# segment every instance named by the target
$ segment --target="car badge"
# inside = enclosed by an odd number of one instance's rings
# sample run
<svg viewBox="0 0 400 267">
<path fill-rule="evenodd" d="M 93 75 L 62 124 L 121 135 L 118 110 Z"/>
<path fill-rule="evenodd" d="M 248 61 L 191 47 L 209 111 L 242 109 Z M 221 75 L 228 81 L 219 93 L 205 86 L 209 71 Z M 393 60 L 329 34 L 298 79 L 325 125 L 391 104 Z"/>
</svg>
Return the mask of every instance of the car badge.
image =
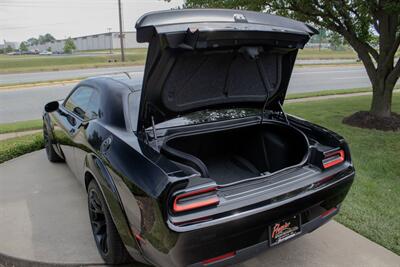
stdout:
<svg viewBox="0 0 400 267">
<path fill-rule="evenodd" d="M 248 22 L 245 16 L 242 14 L 236 13 L 238 14 L 234 14 L 233 17 L 236 23 L 237 22 L 246 23 Z"/>
</svg>

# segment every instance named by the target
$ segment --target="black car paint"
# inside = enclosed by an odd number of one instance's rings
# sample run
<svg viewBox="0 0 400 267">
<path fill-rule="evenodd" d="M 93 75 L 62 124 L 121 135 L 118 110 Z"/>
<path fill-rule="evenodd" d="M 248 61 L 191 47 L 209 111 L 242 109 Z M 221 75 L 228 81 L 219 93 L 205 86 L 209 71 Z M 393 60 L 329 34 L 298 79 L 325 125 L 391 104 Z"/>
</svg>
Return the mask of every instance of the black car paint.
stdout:
<svg viewBox="0 0 400 267">
<path fill-rule="evenodd" d="M 233 201 L 228 209 L 218 213 L 219 207 L 199 211 L 181 216 L 174 215 L 170 210 L 171 195 L 176 192 L 190 190 L 216 184 L 213 180 L 194 176 L 188 177 L 174 164 L 155 149 L 154 140 L 145 139 L 147 135 L 140 127 L 140 106 L 132 108 L 129 99 L 133 94 L 136 99 L 141 96 L 141 88 L 132 85 L 129 79 L 122 80 L 111 78 L 94 78 L 80 82 L 74 90 L 83 85 L 95 88 L 101 95 L 101 103 L 98 117 L 88 121 L 84 121 L 64 107 L 62 101 L 57 111 L 44 114 L 44 123 L 53 141 L 53 147 L 60 156 L 64 158 L 74 173 L 83 185 L 87 186 L 91 179 L 95 179 L 100 187 L 119 233 L 128 251 L 135 260 L 160 266 L 202 266 L 202 261 L 235 251 L 236 255 L 221 264 L 233 263 L 268 248 L 268 226 L 278 220 L 297 214 L 302 214 L 303 234 L 313 230 L 326 222 L 334 213 L 327 217 L 319 217 L 323 212 L 335 208 L 339 208 L 351 185 L 354 177 L 354 170 L 347 145 L 341 136 L 321 127 L 295 117 L 288 116 L 289 123 L 311 138 L 333 146 L 341 146 L 346 152 L 346 162 L 327 171 L 319 179 L 330 177 L 329 181 L 321 185 L 314 181 L 298 190 L 294 187 L 282 196 L 254 195 L 248 193 L 246 201 Z M 261 116 L 231 121 L 220 121 L 188 126 L 174 127 L 158 132 L 160 138 L 176 133 L 183 133 L 190 129 L 211 130 L 217 127 L 226 128 L 236 126 L 240 123 L 258 123 L 262 121 Z M 259 179 L 245 185 L 250 189 L 260 187 L 260 183 L 268 181 Z M 272 112 L 268 119 L 285 122 L 279 112 Z M 200 212 L 204 216 L 214 215 L 211 221 L 203 222 L 197 220 Z M 220 188 L 222 194 L 229 195 L 229 191 L 233 192 L 239 188 L 234 187 Z M 183 221 L 194 222 L 189 224 L 179 224 Z M 286 172 L 286 177 L 292 175 Z M 279 108 L 275 106 L 271 110 Z"/>
<path fill-rule="evenodd" d="M 61 105 L 58 111 L 45 114 L 45 122 L 56 141 L 57 150 L 64 153 L 66 146 L 76 151 L 72 153 L 85 154 L 83 167 L 85 173 L 80 181 L 87 186 L 89 179 L 96 179 L 102 190 L 118 230 L 128 250 L 136 260 L 146 262 L 142 255 L 156 265 L 172 265 L 181 266 L 197 262 L 223 254 L 231 250 L 235 251 L 257 243 L 267 241 L 266 236 L 267 226 L 276 220 L 293 214 L 313 210 L 323 211 L 339 205 L 344 198 L 352 182 L 354 172 L 350 161 L 340 167 L 341 173 L 337 169 L 332 173 L 339 177 L 335 183 L 298 197 L 296 201 L 292 199 L 283 201 L 278 207 L 268 209 L 268 203 L 257 203 L 267 209 L 262 211 L 256 210 L 254 206 L 249 206 L 242 218 L 233 218 L 222 223 L 217 220 L 205 227 L 200 224 L 187 230 L 183 227 L 177 227 L 173 224 L 174 218 L 166 211 L 170 186 L 178 181 L 180 189 L 191 188 L 197 181 L 189 181 L 184 178 L 167 174 L 181 174 L 177 168 L 162 156 L 157 153 L 131 131 L 110 125 L 101 118 L 89 121 L 86 127 L 79 127 L 75 135 L 82 135 L 86 141 L 70 139 L 68 129 L 65 125 L 71 115 Z M 336 144 L 344 139 L 332 132 L 297 118 L 289 117 L 291 122 L 311 136 Z M 109 150 L 101 152 L 102 143 L 108 138 L 112 140 Z M 204 129 L 211 129 L 222 122 L 216 122 L 192 127 L 200 127 Z M 107 94 L 116 92 L 99 87 L 105 98 L 109 99 Z M 94 79 L 81 84 L 97 86 Z M 120 101 L 113 103 L 108 99 L 108 107 L 120 105 Z M 140 242 L 134 238 L 138 233 L 146 241 Z M 74 173 L 81 173 L 76 164 L 70 166 L 75 169 Z M 174 128 L 174 131 L 188 131 L 184 127 Z M 155 225 L 160 229 L 155 233 L 151 230 Z M 205 246 L 210 247 L 207 253 L 201 248 Z M 201 183 L 205 184 L 213 182 L 205 179 Z M 130 89 L 126 85 L 126 94 L 130 94 Z M 225 121 L 221 123 L 228 126 L 230 121 Z M 162 254 L 154 259 L 156 253 Z M 120 121 L 117 125 L 124 124 Z M 233 236 L 231 241 L 229 236 Z"/>
</svg>

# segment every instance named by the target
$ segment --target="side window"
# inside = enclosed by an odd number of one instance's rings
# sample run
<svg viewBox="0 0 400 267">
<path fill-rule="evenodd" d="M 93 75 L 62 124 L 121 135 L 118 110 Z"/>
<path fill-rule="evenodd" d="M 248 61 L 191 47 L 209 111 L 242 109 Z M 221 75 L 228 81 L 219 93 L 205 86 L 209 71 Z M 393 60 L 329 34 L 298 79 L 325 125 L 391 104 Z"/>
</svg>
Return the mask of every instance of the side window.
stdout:
<svg viewBox="0 0 400 267">
<path fill-rule="evenodd" d="M 133 131 L 135 131 L 137 130 L 138 118 L 139 114 L 140 100 L 141 96 L 140 91 L 138 91 L 130 94 L 128 99 L 129 103 L 129 115 L 131 126 Z"/>
<path fill-rule="evenodd" d="M 98 113 L 100 98 L 99 93 L 94 89 L 90 87 L 82 86 L 74 91 L 64 104 L 65 108 L 72 112 L 84 120 L 92 119 L 98 115 Z"/>
<path fill-rule="evenodd" d="M 90 99 L 86 111 L 85 109 L 86 114 L 89 119 L 93 119 L 99 116 L 100 100 L 100 96 L 97 90 L 93 90 L 93 92 Z"/>
</svg>

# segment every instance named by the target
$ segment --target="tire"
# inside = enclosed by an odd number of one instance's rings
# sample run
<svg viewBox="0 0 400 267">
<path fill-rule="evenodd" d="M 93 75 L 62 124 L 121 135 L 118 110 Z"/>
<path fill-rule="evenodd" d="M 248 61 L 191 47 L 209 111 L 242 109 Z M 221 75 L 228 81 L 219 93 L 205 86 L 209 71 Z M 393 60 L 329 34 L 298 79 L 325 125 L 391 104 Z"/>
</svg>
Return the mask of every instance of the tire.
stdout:
<svg viewBox="0 0 400 267">
<path fill-rule="evenodd" d="M 88 186 L 88 205 L 90 221 L 95 242 L 99 252 L 106 264 L 124 264 L 133 262 L 124 245 L 115 226 L 101 191 L 95 180 L 92 180 Z"/>
<path fill-rule="evenodd" d="M 43 126 L 43 133 L 45 148 L 48 160 L 51 162 L 64 162 L 64 160 L 57 154 L 52 145 L 53 145 L 53 140 L 52 142 L 51 137 L 48 132 L 45 123 Z"/>
</svg>

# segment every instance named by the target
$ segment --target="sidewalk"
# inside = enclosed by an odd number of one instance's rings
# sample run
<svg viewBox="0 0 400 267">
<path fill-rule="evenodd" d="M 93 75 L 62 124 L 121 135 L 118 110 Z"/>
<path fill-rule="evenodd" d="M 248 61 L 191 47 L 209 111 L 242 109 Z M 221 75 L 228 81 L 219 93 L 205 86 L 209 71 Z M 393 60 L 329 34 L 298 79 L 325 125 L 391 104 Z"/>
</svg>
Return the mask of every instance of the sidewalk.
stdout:
<svg viewBox="0 0 400 267">
<path fill-rule="evenodd" d="M 83 187 L 72 174 L 65 164 L 52 164 L 47 161 L 44 149 L 10 161 L 0 165 L 0 234 L 2 242 L 0 242 L 0 265 L 5 263 L 9 264 L 29 266 L 29 262 L 43 263 L 66 264 L 82 264 L 99 265 L 104 263 L 98 253 L 92 235 L 87 210 L 86 193 Z M 400 267 L 400 261 L 399 256 L 333 221 L 314 232 L 265 252 L 239 265 L 243 267 L 260 266 L 365 266 L 387 266 Z"/>
</svg>

